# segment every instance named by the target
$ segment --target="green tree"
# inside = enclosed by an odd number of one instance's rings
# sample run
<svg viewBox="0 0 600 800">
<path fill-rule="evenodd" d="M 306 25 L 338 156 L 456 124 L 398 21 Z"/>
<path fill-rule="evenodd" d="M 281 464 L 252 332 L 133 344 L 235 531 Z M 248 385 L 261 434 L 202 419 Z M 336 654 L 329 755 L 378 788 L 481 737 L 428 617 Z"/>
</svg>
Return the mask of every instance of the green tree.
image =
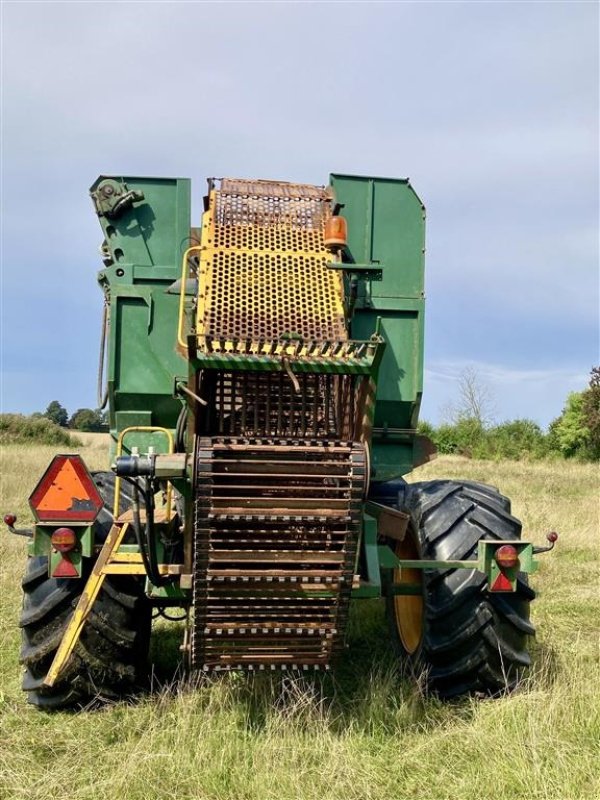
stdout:
<svg viewBox="0 0 600 800">
<path fill-rule="evenodd" d="M 600 365 L 591 369 L 590 380 L 588 389 L 583 394 L 583 399 L 582 408 L 585 424 L 589 432 L 589 445 L 591 457 L 596 459 L 600 458 Z"/>
<path fill-rule="evenodd" d="M 104 416 L 100 410 L 94 410 L 87 408 L 81 408 L 74 412 L 69 421 L 69 427 L 73 429 L 88 432 L 95 432 L 102 431 L 105 427 L 105 423 Z"/>
<path fill-rule="evenodd" d="M 68 422 L 68 411 L 56 400 L 52 400 L 43 415 L 45 417 L 61 427 L 66 427 Z"/>
<path fill-rule="evenodd" d="M 563 456 L 568 458 L 573 457 L 588 458 L 590 454 L 590 431 L 586 424 L 586 418 L 584 412 L 584 392 L 573 392 L 568 395 L 567 402 L 561 415 L 551 423 L 549 430 L 550 441 L 553 449 L 558 450 Z"/>
</svg>

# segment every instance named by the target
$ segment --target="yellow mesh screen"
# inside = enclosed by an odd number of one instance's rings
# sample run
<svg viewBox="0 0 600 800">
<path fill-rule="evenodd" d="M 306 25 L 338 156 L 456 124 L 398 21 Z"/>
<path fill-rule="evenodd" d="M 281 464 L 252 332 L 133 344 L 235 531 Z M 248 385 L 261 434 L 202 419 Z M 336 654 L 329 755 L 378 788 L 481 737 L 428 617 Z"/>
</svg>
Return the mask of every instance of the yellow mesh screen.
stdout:
<svg viewBox="0 0 600 800">
<path fill-rule="evenodd" d="M 326 218 L 331 214 L 328 191 L 317 187 L 261 181 L 250 182 L 227 179 L 211 192 L 209 207 L 203 220 L 197 328 L 198 334 L 214 340 L 248 339 L 255 342 L 276 340 L 285 335 L 300 336 L 306 341 L 344 341 L 347 337 L 344 321 L 342 277 L 338 272 L 327 269 L 326 264 L 331 258 L 323 243 L 323 230 Z"/>
</svg>

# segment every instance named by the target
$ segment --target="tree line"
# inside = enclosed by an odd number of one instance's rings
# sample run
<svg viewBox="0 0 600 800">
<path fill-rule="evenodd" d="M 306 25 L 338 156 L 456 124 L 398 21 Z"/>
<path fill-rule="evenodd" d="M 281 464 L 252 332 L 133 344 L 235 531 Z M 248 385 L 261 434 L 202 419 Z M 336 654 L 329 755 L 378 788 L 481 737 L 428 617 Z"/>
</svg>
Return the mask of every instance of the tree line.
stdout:
<svg viewBox="0 0 600 800">
<path fill-rule="evenodd" d="M 474 369 L 466 369 L 459 378 L 459 397 L 457 402 L 446 410 L 448 421 L 436 427 L 427 422 L 419 423 L 419 432 L 431 438 L 440 454 L 455 454 L 482 459 L 505 458 L 509 459 L 559 457 L 590 461 L 600 460 L 600 367 L 592 367 L 588 387 L 582 391 L 569 393 L 562 411 L 545 432 L 535 421 L 528 419 L 515 419 L 498 424 L 494 423 L 493 397 Z"/>
<path fill-rule="evenodd" d="M 57 400 L 52 400 L 44 413 L 39 412 L 31 416 L 36 417 L 44 417 L 60 427 L 87 432 L 104 432 L 108 431 L 108 416 L 107 412 L 100 409 L 80 408 L 69 416 L 68 412 L 64 406 Z"/>
</svg>

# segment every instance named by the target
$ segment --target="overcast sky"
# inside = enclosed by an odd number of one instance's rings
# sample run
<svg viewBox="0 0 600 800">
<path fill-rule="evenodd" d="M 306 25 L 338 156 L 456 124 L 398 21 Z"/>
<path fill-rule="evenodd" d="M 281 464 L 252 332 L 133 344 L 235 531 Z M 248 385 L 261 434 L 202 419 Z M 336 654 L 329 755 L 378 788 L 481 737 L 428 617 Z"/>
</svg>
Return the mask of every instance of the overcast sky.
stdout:
<svg viewBox="0 0 600 800">
<path fill-rule="evenodd" d="M 529 417 L 544 425 L 559 414 L 568 391 L 584 388 L 590 368 L 599 362 L 598 213 L 598 3 L 491 3 L 296 3 L 3 2 L 2 404 L 4 411 L 41 411 L 55 398 L 72 410 L 94 405 L 101 298 L 95 279 L 101 235 L 86 191 L 98 174 L 181 176 L 193 178 L 194 224 L 198 224 L 206 176 L 260 177 L 324 184 L 330 172 L 409 177 L 427 207 L 425 418 L 435 421 L 456 395 L 457 377 L 466 366 L 474 366 L 494 396 L 498 419 Z"/>
</svg>

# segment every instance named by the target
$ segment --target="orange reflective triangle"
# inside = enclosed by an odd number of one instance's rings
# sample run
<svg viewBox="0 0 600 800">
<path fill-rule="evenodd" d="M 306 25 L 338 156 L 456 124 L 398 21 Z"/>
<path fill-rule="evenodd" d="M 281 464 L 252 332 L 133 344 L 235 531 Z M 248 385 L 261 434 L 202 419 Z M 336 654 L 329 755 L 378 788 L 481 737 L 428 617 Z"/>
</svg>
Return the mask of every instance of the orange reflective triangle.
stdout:
<svg viewBox="0 0 600 800">
<path fill-rule="evenodd" d="M 72 509 L 76 501 L 90 501 L 90 497 L 70 460 L 65 460 L 52 482 L 37 505 L 38 510 L 66 511 Z"/>
<path fill-rule="evenodd" d="M 94 521 L 103 505 L 103 501 L 80 455 L 56 455 L 29 498 L 30 507 L 39 522 L 52 521 L 90 523 Z"/>
</svg>

